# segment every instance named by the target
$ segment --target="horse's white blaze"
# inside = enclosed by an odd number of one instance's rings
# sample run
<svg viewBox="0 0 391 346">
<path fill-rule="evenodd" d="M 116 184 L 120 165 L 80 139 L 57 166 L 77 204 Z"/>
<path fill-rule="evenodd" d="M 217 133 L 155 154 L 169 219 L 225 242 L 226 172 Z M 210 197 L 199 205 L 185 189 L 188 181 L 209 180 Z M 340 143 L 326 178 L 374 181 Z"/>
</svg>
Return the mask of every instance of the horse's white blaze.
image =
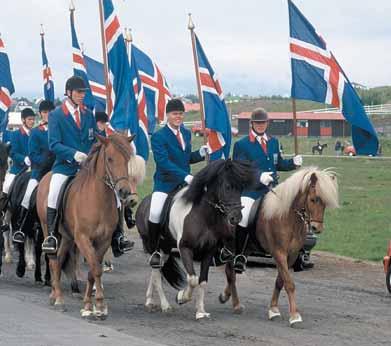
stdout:
<svg viewBox="0 0 391 346">
<path fill-rule="evenodd" d="M 192 208 L 192 203 L 186 203 L 182 197 L 187 189 L 186 187 L 179 192 L 175 195 L 173 204 L 170 211 L 169 230 L 173 237 L 177 242 L 178 247 L 183 234 L 183 230 L 185 217 L 189 214 Z"/>
</svg>

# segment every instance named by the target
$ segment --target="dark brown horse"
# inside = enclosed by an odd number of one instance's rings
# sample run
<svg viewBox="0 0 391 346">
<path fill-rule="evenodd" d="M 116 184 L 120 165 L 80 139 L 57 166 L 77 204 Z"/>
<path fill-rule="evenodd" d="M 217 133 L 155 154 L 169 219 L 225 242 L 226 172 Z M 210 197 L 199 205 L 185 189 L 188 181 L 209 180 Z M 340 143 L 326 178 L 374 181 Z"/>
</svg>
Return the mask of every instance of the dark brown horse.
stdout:
<svg viewBox="0 0 391 346">
<path fill-rule="evenodd" d="M 315 167 L 308 167 L 298 171 L 266 195 L 256 222 L 255 240 L 262 248 L 273 256 L 277 266 L 278 273 L 268 315 L 270 321 L 281 316 L 278 306 L 278 301 L 281 290 L 284 286 L 288 296 L 290 315 L 289 321 L 291 326 L 303 321 L 296 307 L 295 286 L 289 268 L 291 268 L 304 244 L 308 227 L 315 233 L 320 233 L 323 229 L 323 221 L 325 208 L 338 208 L 338 188 L 336 176 L 333 172 L 326 170 L 320 170 Z M 232 302 L 235 309 L 239 307 L 240 303 L 236 288 L 235 275 L 231 264 L 226 264 L 227 285 L 224 291 L 220 296 L 220 302 L 225 303 L 232 295 Z"/>
<path fill-rule="evenodd" d="M 81 311 L 82 317 L 94 316 L 98 318 L 105 318 L 109 312 L 104 301 L 104 296 L 101 283 L 102 267 L 102 259 L 110 245 L 113 233 L 118 222 L 118 217 L 115 193 L 123 200 L 130 196 L 131 190 L 128 172 L 128 163 L 132 154 L 130 143 L 134 138 L 119 134 L 114 134 L 106 138 L 97 135 L 98 141 L 92 149 L 86 161 L 72 183 L 68 191 L 62 217 L 59 221 L 59 232 L 61 236 L 61 242 L 56 256 L 50 258 L 50 265 L 52 276 L 52 290 L 49 301 L 58 308 L 63 309 L 64 301 L 60 283 L 61 269 L 69 253 L 72 255 L 76 245 L 89 265 L 88 279 L 84 299 L 84 307 Z M 49 174 L 43 178 L 38 187 L 37 202 L 38 214 L 46 237 L 47 235 L 46 211 L 49 186 L 51 175 Z M 96 287 L 95 306 L 92 301 L 92 294 L 94 282 Z"/>
<path fill-rule="evenodd" d="M 11 145 L 0 142 L 0 193 L 2 193 L 3 185 L 6 173 L 7 173 L 8 167 L 8 159 L 10 150 L 10 146 Z M 1 275 L 2 261 L 2 255 L 4 243 L 4 239 L 3 237 L 2 230 L 0 227 L 0 273 Z M 3 212 L 1 216 L 0 214 L 0 224 L 3 224 L 5 214 Z"/>
</svg>

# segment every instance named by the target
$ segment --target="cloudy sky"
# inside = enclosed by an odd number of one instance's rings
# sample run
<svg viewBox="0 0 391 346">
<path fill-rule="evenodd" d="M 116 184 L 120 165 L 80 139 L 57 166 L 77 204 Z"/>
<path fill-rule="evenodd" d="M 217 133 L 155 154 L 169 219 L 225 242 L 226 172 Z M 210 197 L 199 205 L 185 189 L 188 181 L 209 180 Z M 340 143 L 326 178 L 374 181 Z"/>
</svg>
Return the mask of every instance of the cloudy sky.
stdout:
<svg viewBox="0 0 391 346">
<path fill-rule="evenodd" d="M 196 89 L 189 31 L 187 29 L 187 13 L 192 12 L 198 36 L 210 61 L 220 78 L 225 92 L 255 95 L 290 94 L 290 67 L 288 45 L 288 13 L 286 0 L 226 0 L 222 1 L 200 0 L 144 0 L 140 1 L 124 0 L 113 0 L 122 27 L 131 27 L 135 43 L 154 58 L 165 75 L 174 93 L 195 93 Z M 375 86 L 391 84 L 391 56 L 389 48 L 391 44 L 391 0 L 364 1 L 360 0 L 295 0 L 296 4 L 324 38 L 351 80 L 370 86 Z M 1 0 L 0 28 L 11 62 L 11 67 L 17 95 L 40 96 L 42 87 L 41 74 L 40 23 L 44 24 L 46 35 L 46 50 L 54 78 L 56 95 L 61 96 L 66 78 L 72 74 L 71 53 L 71 42 L 69 22 L 69 0 Z M 84 43 L 86 53 L 101 61 L 100 35 L 98 9 L 98 0 L 73 0 L 76 7 L 75 18 L 79 41 Z"/>
</svg>

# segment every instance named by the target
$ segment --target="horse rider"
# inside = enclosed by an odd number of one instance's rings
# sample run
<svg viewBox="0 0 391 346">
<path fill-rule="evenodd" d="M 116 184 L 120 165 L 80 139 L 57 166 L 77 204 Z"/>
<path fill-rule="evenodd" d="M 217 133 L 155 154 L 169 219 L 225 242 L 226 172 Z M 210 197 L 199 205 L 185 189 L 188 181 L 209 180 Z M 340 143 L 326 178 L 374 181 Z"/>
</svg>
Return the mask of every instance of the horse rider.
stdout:
<svg viewBox="0 0 391 346">
<path fill-rule="evenodd" d="M 58 243 L 56 227 L 57 209 L 59 195 L 63 185 L 70 176 L 74 176 L 80 168 L 80 164 L 86 160 L 88 153 L 95 142 L 96 124 L 92 112 L 83 106 L 83 100 L 87 89 L 83 79 L 77 76 L 72 76 L 67 81 L 65 87 L 65 96 L 67 96 L 62 105 L 58 107 L 49 114 L 48 128 L 48 136 L 49 148 L 56 156 L 52 171 L 52 176 L 49 187 L 47 213 L 48 237 L 43 241 L 42 248 L 44 252 L 53 254 L 57 252 Z M 121 225 L 120 218 L 117 227 L 113 234 L 112 244 L 113 254 L 117 257 L 132 248 L 134 244 L 124 237 Z"/>
<path fill-rule="evenodd" d="M 159 249 L 159 241 L 161 229 L 161 213 L 169 193 L 174 191 L 183 184 L 190 184 L 193 178 L 190 172 L 190 164 L 199 162 L 203 160 L 208 152 L 208 146 L 204 145 L 198 150 L 191 152 L 191 132 L 184 127 L 183 123 L 185 112 L 184 103 L 179 99 L 170 99 L 166 106 L 167 124 L 161 129 L 153 134 L 151 140 L 151 145 L 154 158 L 156 165 L 156 170 L 154 176 L 154 186 L 151 199 L 150 212 L 148 222 L 148 228 L 150 233 L 152 248 L 153 252 L 149 260 L 150 267 L 159 268 L 163 265 L 162 256 Z"/>
<path fill-rule="evenodd" d="M 97 133 L 103 136 L 106 136 L 106 132 L 108 128 L 108 123 L 109 119 L 107 114 L 105 112 L 101 111 L 96 111 L 95 114 L 95 119 L 97 127 Z"/>
<path fill-rule="evenodd" d="M 23 227 L 28 215 L 31 195 L 41 179 L 46 172 L 49 172 L 54 162 L 54 157 L 53 153 L 49 151 L 48 138 L 48 117 L 50 111 L 54 110 L 54 105 L 51 101 L 43 100 L 39 106 L 39 113 L 41 120 L 40 125 L 32 129 L 30 135 L 28 143 L 28 156 L 31 162 L 31 174 L 21 205 L 21 209 L 16 222 L 16 230 L 13 236 L 13 241 L 19 243 L 23 243 L 25 239 L 25 235 L 22 231 Z"/>
<path fill-rule="evenodd" d="M 22 126 L 16 131 L 11 132 L 9 136 L 11 146 L 10 157 L 12 160 L 12 164 L 9 171 L 6 176 L 4 181 L 2 195 L 0 198 L 0 211 L 4 212 L 6 208 L 8 200 L 8 193 L 13 181 L 18 174 L 31 166 L 31 162 L 28 156 L 28 143 L 31 130 L 34 124 L 36 115 L 31 108 L 24 108 L 21 113 Z"/>
<path fill-rule="evenodd" d="M 239 273 L 245 272 L 247 259 L 244 254 L 247 241 L 250 211 L 256 199 L 263 198 L 270 189 L 270 188 L 278 184 L 277 171 L 288 171 L 293 170 L 302 165 L 303 160 L 301 155 L 297 155 L 290 159 L 282 159 L 278 140 L 266 133 L 269 122 L 269 118 L 267 112 L 262 108 L 257 108 L 252 112 L 250 123 L 249 135 L 235 143 L 233 151 L 233 160 L 246 160 L 252 162 L 258 171 L 259 176 L 257 185 L 253 189 L 244 191 L 241 198 L 241 202 L 243 207 L 242 214 L 242 219 L 236 229 L 235 244 L 234 270 Z"/>
</svg>

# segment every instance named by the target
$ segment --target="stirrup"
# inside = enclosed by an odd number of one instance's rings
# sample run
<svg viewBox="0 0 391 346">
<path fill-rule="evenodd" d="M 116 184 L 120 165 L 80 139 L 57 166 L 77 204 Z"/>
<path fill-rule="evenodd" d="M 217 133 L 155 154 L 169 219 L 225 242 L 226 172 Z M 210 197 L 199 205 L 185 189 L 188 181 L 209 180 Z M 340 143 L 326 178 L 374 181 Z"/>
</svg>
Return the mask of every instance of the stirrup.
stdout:
<svg viewBox="0 0 391 346">
<path fill-rule="evenodd" d="M 164 265 L 163 258 L 162 254 L 157 250 L 151 254 L 151 255 L 148 261 L 148 264 L 154 269 L 161 269 L 163 266 Z M 159 257 L 159 263 L 152 263 L 152 259 L 155 255 Z"/>
<path fill-rule="evenodd" d="M 58 246 L 58 242 L 57 238 L 53 235 L 49 235 L 44 241 L 42 244 L 42 251 L 46 253 L 47 254 L 54 254 L 57 252 Z M 55 246 L 53 247 L 49 247 L 45 246 L 45 243 L 49 242 L 50 239 L 53 239 L 55 242 Z"/>
<path fill-rule="evenodd" d="M 122 253 L 127 252 L 133 249 L 134 245 L 134 242 L 133 242 L 128 239 L 123 235 L 117 238 L 119 251 L 124 252 Z M 124 243 L 128 243 L 129 245 L 122 248 L 121 245 L 121 241 L 124 245 Z"/>
<path fill-rule="evenodd" d="M 220 252 L 219 257 L 219 261 L 220 259 L 221 263 L 226 263 L 232 261 L 234 258 L 233 252 L 228 249 L 229 248 L 223 247 Z"/>
<path fill-rule="evenodd" d="M 247 258 L 247 257 L 242 254 L 239 254 L 235 256 L 233 262 L 233 267 L 236 273 L 242 273 L 246 270 Z"/>
<path fill-rule="evenodd" d="M 25 238 L 25 234 L 21 231 L 20 230 L 16 231 L 13 235 L 13 238 L 12 239 L 14 243 L 22 243 L 23 245 Z M 20 240 L 16 238 L 17 235 L 22 235 L 20 236 L 24 239 L 22 240 Z"/>
</svg>

